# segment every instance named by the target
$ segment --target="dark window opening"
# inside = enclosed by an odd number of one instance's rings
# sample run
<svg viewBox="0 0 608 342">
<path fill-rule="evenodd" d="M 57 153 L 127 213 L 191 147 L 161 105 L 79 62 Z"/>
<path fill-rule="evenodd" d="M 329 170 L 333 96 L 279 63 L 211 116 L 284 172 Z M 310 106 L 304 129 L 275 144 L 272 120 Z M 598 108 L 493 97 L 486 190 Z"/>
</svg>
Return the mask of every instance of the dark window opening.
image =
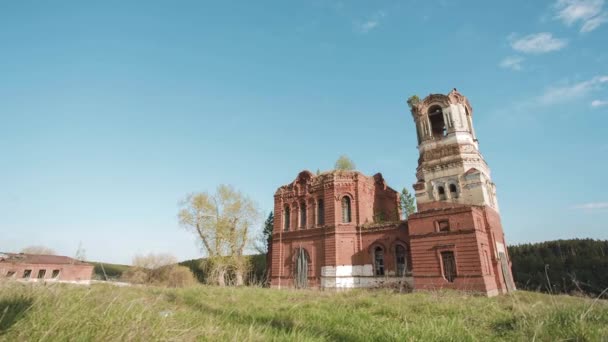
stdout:
<svg viewBox="0 0 608 342">
<path fill-rule="evenodd" d="M 16 272 L 14 271 L 9 271 L 6 276 L 8 277 L 12 277 L 14 276 Z"/>
<path fill-rule="evenodd" d="M 456 265 L 454 255 L 455 254 L 451 251 L 447 251 L 445 252 L 441 252 L 441 255 L 443 267 L 443 275 L 445 279 L 449 282 L 454 282 L 455 279 L 457 275 L 456 272 Z"/>
<path fill-rule="evenodd" d="M 300 227 L 305 228 L 306 228 L 307 220 L 307 212 L 306 205 L 303 201 L 300 205 Z"/>
<path fill-rule="evenodd" d="M 350 223 L 351 221 L 351 201 L 349 197 L 345 195 L 342 199 L 342 222 L 345 223 Z"/>
<path fill-rule="evenodd" d="M 431 125 L 431 129 L 433 137 L 440 138 L 446 136 L 447 132 L 446 126 L 444 120 L 444 116 L 442 110 L 440 106 L 435 105 L 430 108 L 428 112 L 429 118 Z"/>
<path fill-rule="evenodd" d="M 376 247 L 374 251 L 374 259 L 375 275 L 378 276 L 383 276 L 384 274 L 384 256 L 383 249 L 380 247 Z"/>
<path fill-rule="evenodd" d="M 439 186 L 437 189 L 440 201 L 441 200 L 445 200 L 446 198 L 445 190 L 443 186 Z"/>
<path fill-rule="evenodd" d="M 39 270 L 37 277 L 39 279 L 44 279 L 46 274 L 46 270 L 42 269 L 43 270 Z"/>
<path fill-rule="evenodd" d="M 442 220 L 437 222 L 437 230 L 440 232 L 448 232 L 450 231 L 450 227 L 449 222 L 448 220 Z"/>
<path fill-rule="evenodd" d="M 23 278 L 25 279 L 29 279 L 31 275 L 32 271 L 33 270 L 28 270 L 30 269 L 26 270 L 25 270 L 23 274 Z"/>
<path fill-rule="evenodd" d="M 290 225 L 290 210 L 289 206 L 286 206 L 284 210 L 284 229 L 285 231 L 289 231 Z"/>
<path fill-rule="evenodd" d="M 322 226 L 320 225 L 324 225 L 324 215 L 325 217 L 324 210 L 324 201 L 321 199 L 319 199 L 317 205 L 317 225 Z"/>
<path fill-rule="evenodd" d="M 455 184 L 450 184 L 449 189 L 451 194 L 452 193 L 457 193 L 457 189 Z"/>
<path fill-rule="evenodd" d="M 59 277 L 60 270 L 53 270 L 52 273 L 52 278 L 55 279 Z"/>
<path fill-rule="evenodd" d="M 397 245 L 395 250 L 397 269 L 397 276 L 404 276 L 406 273 L 407 269 L 406 248 L 401 245 Z"/>
</svg>

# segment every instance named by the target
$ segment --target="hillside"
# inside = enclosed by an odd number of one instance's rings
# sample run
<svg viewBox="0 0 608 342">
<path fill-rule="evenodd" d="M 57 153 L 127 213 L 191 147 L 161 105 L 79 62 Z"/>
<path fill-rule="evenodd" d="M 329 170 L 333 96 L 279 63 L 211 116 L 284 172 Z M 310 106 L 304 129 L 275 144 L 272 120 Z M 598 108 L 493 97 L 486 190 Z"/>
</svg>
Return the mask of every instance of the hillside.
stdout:
<svg viewBox="0 0 608 342">
<path fill-rule="evenodd" d="M 99 262 L 87 262 L 94 265 L 94 279 L 105 280 L 106 275 L 109 280 L 115 280 L 119 279 L 125 271 L 126 271 L 133 266 L 119 264 L 115 264 Z M 104 272 L 105 270 L 105 276 Z"/>
<path fill-rule="evenodd" d="M 59 341 L 70 340 L 186 340 L 243 340 L 264 341 L 268 340 L 303 341 L 343 340 L 354 341 L 391 340 L 445 341 L 490 340 L 600 340 L 608 338 L 608 304 L 604 301 L 594 301 L 590 299 L 525 292 L 493 298 L 478 297 L 455 292 L 396 294 L 384 290 L 335 292 L 278 290 L 251 287 L 227 288 L 200 286 L 187 289 L 168 289 L 149 287 L 118 288 L 107 285 L 96 285 L 89 287 L 75 287 L 61 284 L 42 286 L 0 282 L 0 341 L 41 340 Z"/>
</svg>

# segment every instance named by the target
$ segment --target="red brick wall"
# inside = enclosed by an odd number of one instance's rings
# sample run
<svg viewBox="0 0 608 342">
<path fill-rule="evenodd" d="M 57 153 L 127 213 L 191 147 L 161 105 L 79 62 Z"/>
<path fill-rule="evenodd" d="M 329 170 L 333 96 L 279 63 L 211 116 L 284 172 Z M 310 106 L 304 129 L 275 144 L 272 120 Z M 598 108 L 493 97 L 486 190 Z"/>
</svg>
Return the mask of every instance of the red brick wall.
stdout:
<svg viewBox="0 0 608 342">
<path fill-rule="evenodd" d="M 5 276 L 10 271 L 15 272 L 14 279 L 23 279 L 24 270 L 32 270 L 30 280 L 34 280 L 37 279 L 39 270 L 46 270 L 46 273 L 44 277 L 45 280 L 53 280 L 52 276 L 53 270 L 60 270 L 59 277 L 54 280 L 65 281 L 90 281 L 93 273 L 94 266 L 87 264 L 76 264 L 72 265 L 66 264 L 26 264 L 20 263 L 0 262 L 0 275 Z"/>
<path fill-rule="evenodd" d="M 491 293 L 501 293 L 506 291 L 506 286 L 496 251 L 496 242 L 502 243 L 506 247 L 498 213 L 489 207 L 460 206 L 455 208 L 434 209 L 412 215 L 408 222 L 410 234 L 415 287 L 420 289 L 451 288 Z M 440 251 L 453 251 L 455 256 L 457 269 L 457 278 L 452 284 L 443 277 Z M 450 232 L 438 232 L 436 222 L 441 220 L 449 220 Z"/>
<path fill-rule="evenodd" d="M 412 271 L 415 289 L 449 288 L 489 293 L 498 293 L 506 291 L 505 282 L 497 255 L 496 242 L 502 243 L 506 247 L 499 214 L 489 207 L 470 206 L 436 202 L 427 204 L 419 208 L 419 212 L 410 216 L 407 223 L 374 223 L 375 219 L 397 219 L 399 214 L 398 204 L 399 194 L 385 184 L 381 176 L 367 177 L 359 173 L 348 173 L 336 176 L 330 174 L 315 180 L 315 176 L 302 172 L 292 184 L 279 188 L 275 196 L 275 224 L 271 252 L 271 285 L 293 286 L 294 255 L 298 248 L 304 248 L 310 257 L 309 270 L 309 286 L 315 287 L 320 284 L 322 266 L 359 265 L 373 265 L 373 249 L 377 246 L 383 247 L 385 258 L 385 274 L 389 276 L 396 273 L 395 247 L 398 243 L 404 245 L 409 254 L 408 269 Z M 455 282 L 449 282 L 443 277 L 441 251 L 454 251 L 457 275 Z M 341 199 L 346 195 L 352 199 L 352 223 L 342 223 Z M 325 208 L 325 224 L 321 227 L 316 227 L 315 201 L 323 197 Z M 297 227 L 298 217 L 297 205 L 303 201 L 307 204 L 307 227 Z M 283 231 L 283 208 L 286 203 L 292 208 L 290 231 Z M 438 221 L 449 221 L 449 232 L 438 232 Z"/>
</svg>

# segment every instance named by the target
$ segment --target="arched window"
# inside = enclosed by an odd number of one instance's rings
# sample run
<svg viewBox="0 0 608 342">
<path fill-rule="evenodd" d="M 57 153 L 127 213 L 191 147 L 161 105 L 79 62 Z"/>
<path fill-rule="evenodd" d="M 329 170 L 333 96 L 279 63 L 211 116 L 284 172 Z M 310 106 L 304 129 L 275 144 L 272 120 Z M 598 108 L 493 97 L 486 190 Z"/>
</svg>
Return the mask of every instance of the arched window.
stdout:
<svg viewBox="0 0 608 342">
<path fill-rule="evenodd" d="M 455 259 L 454 252 L 450 251 L 445 251 L 441 253 L 443 272 L 443 277 L 449 282 L 454 282 L 457 275 Z"/>
<path fill-rule="evenodd" d="M 284 221 L 284 229 L 285 231 L 289 231 L 290 227 L 290 210 L 289 206 L 285 206 L 284 211 L 283 219 Z"/>
<path fill-rule="evenodd" d="M 441 138 L 447 134 L 447 130 L 446 125 L 444 119 L 444 115 L 440 106 L 435 104 L 434 106 L 430 107 L 428 111 L 428 115 L 431 126 L 432 136 L 435 138 Z"/>
<path fill-rule="evenodd" d="M 445 190 L 443 186 L 439 186 L 437 189 L 439 197 L 440 200 L 444 200 L 446 199 Z"/>
<path fill-rule="evenodd" d="M 374 250 L 374 272 L 376 276 L 383 276 L 384 274 L 384 252 L 382 248 L 377 246 Z"/>
<path fill-rule="evenodd" d="M 325 214 L 324 213 L 324 203 L 323 199 L 319 199 L 317 203 L 317 225 L 320 226 L 324 225 L 324 218 Z"/>
<path fill-rule="evenodd" d="M 306 228 L 307 213 L 306 206 L 305 202 L 301 202 L 300 205 L 300 227 L 302 228 Z"/>
<path fill-rule="evenodd" d="M 350 223 L 351 221 L 351 201 L 349 197 L 348 196 L 344 196 L 341 203 L 342 205 L 342 222 L 345 223 Z"/>
<path fill-rule="evenodd" d="M 458 193 L 457 188 L 455 184 L 450 184 L 449 187 L 450 194 L 452 198 L 458 198 Z"/>
<path fill-rule="evenodd" d="M 398 276 L 404 276 L 407 270 L 407 265 L 406 250 L 404 246 L 400 245 L 396 245 L 395 249 L 396 265 L 397 265 L 396 274 Z"/>
</svg>

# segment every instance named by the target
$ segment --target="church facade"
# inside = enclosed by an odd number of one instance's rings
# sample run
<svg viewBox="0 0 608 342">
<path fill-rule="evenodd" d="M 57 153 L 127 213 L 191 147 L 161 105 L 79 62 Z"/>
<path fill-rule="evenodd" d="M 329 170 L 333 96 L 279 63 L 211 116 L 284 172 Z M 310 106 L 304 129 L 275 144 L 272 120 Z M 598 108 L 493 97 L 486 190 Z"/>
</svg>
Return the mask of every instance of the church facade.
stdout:
<svg viewBox="0 0 608 342">
<path fill-rule="evenodd" d="M 448 95 L 434 94 L 410 106 L 417 132 L 419 158 L 414 188 L 418 211 L 404 220 L 400 220 L 399 193 L 388 186 L 380 173 L 370 177 L 356 171 L 332 171 L 315 175 L 307 171 L 300 172 L 292 183 L 279 187 L 275 194 L 274 210 L 275 217 L 270 254 L 270 279 L 272 287 L 281 288 L 287 287 L 333 289 L 406 285 L 416 290 L 426 290 L 447 288 L 481 293 L 491 296 L 514 290 L 510 262 L 500 218 L 495 186 L 491 179 L 490 170 L 480 152 L 472 120 L 472 107 L 466 98 L 454 89 Z"/>
</svg>

